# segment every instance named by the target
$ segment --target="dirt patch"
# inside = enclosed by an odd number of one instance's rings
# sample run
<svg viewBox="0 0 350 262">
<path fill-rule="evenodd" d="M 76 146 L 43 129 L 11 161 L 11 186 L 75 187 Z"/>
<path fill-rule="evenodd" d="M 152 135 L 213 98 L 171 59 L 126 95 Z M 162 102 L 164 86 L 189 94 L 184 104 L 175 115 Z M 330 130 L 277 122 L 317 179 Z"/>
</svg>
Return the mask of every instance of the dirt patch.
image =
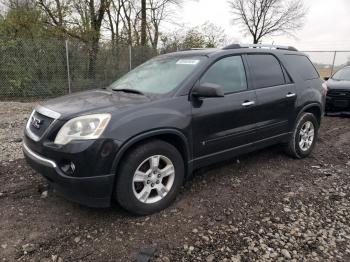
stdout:
<svg viewBox="0 0 350 262">
<path fill-rule="evenodd" d="M 185 185 L 176 201 L 170 208 L 152 216 L 142 217 L 131 216 L 117 206 L 107 209 L 91 209 L 71 203 L 51 192 L 45 194 L 46 181 L 28 167 L 23 159 L 1 162 L 0 167 L 0 258 L 6 261 L 133 261 L 141 249 L 151 247 L 157 248 L 151 261 L 275 261 L 287 259 L 298 261 L 312 260 L 333 261 L 350 261 L 350 135 L 349 131 L 350 119 L 336 118 L 324 118 L 318 143 L 312 156 L 302 160 L 294 160 L 283 154 L 280 147 L 273 147 L 240 157 L 231 161 L 197 171 L 192 181 Z"/>
</svg>

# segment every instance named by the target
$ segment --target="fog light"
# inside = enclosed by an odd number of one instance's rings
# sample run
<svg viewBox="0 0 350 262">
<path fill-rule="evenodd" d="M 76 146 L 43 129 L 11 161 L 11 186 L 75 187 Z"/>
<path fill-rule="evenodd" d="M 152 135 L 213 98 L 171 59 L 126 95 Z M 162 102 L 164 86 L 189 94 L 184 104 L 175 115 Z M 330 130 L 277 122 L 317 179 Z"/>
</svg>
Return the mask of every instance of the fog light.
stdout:
<svg viewBox="0 0 350 262">
<path fill-rule="evenodd" d="M 75 170 L 75 166 L 73 162 L 68 160 L 65 160 L 61 161 L 60 167 L 62 171 L 66 174 L 71 176 L 72 175 L 74 174 Z"/>
</svg>

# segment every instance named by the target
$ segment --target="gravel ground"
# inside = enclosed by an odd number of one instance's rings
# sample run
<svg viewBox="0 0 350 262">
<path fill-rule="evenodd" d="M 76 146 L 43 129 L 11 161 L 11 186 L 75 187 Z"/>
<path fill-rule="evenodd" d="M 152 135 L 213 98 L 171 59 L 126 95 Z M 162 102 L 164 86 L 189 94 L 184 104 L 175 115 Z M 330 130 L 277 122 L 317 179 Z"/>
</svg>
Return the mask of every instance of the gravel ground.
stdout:
<svg viewBox="0 0 350 262">
<path fill-rule="evenodd" d="M 0 173 L 0 260 L 9 261 L 133 261 L 139 252 L 146 248 L 153 253 L 151 261 L 286 261 L 350 261 L 350 118 L 324 118 L 317 146 L 312 156 L 302 160 L 294 160 L 283 154 L 279 147 L 273 147 L 204 169 L 197 171 L 193 179 L 185 185 L 176 201 L 170 208 L 152 216 L 136 217 L 130 215 L 116 206 L 108 209 L 91 209 L 68 202 L 52 192 L 46 192 L 46 181 L 29 168 L 21 157 L 20 143 L 12 140 L 20 137 L 25 120 L 34 104 L 8 103 L 0 103 L 1 148 Z M 16 112 L 11 116 L 7 116 L 11 112 Z"/>
<path fill-rule="evenodd" d="M 8 102 L 0 102 L 0 161 L 11 161 L 19 158 L 23 158 L 21 149 L 21 145 L 23 130 L 25 124 L 32 110 L 35 106 L 35 103 Z"/>
</svg>

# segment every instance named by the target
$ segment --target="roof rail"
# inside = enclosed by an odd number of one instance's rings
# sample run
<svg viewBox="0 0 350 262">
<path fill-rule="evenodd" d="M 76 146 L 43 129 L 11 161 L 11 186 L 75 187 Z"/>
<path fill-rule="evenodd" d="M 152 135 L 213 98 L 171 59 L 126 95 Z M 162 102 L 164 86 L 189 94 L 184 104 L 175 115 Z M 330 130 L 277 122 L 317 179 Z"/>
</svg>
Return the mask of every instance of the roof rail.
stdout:
<svg viewBox="0 0 350 262">
<path fill-rule="evenodd" d="M 285 50 L 294 51 L 298 51 L 295 47 L 289 46 L 270 45 L 260 44 L 232 44 L 223 48 L 224 50 L 229 49 L 249 48 L 265 48 L 272 49 Z"/>
<path fill-rule="evenodd" d="M 184 49 L 179 49 L 178 52 L 184 51 L 197 50 L 204 50 L 209 48 L 182 48 Z"/>
</svg>

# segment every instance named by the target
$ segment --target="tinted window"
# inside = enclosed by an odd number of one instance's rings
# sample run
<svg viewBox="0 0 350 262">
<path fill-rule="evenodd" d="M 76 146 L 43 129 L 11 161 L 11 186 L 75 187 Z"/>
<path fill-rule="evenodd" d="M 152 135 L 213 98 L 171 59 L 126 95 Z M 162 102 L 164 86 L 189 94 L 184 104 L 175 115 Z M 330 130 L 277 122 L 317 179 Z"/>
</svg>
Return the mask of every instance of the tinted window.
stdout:
<svg viewBox="0 0 350 262">
<path fill-rule="evenodd" d="M 248 55 L 249 64 L 252 70 L 253 75 L 256 87 L 257 88 L 261 88 L 274 86 L 281 85 L 285 84 L 285 80 L 281 66 L 279 62 L 273 55 L 263 54 L 256 54 L 252 55 Z"/>
<path fill-rule="evenodd" d="M 224 89 L 225 93 L 229 93 L 243 90 L 247 89 L 247 85 L 245 71 L 241 56 L 233 56 L 227 57 L 222 59 L 218 61 L 213 65 L 212 65 L 202 78 L 200 82 L 203 83 L 213 83 L 222 86 Z"/>
<path fill-rule="evenodd" d="M 301 76 L 303 80 L 309 80 L 319 78 L 319 77 L 318 73 L 308 57 L 301 55 L 286 55 L 286 56 L 288 63 L 293 69 L 296 72 Z"/>
<path fill-rule="evenodd" d="M 350 67 L 346 67 L 346 68 L 341 69 L 334 74 L 332 78 L 332 79 L 339 80 L 350 81 Z"/>
</svg>

